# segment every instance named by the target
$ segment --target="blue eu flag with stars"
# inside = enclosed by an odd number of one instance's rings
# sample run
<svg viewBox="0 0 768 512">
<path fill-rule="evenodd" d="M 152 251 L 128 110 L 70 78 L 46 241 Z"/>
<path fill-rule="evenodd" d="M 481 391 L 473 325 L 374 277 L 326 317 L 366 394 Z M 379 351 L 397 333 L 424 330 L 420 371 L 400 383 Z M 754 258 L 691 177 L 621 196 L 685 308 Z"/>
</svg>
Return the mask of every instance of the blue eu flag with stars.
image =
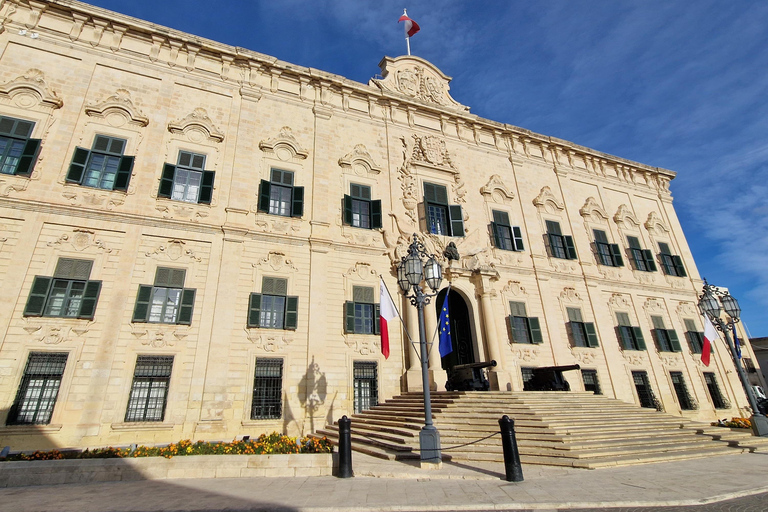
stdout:
<svg viewBox="0 0 768 512">
<path fill-rule="evenodd" d="M 439 317 L 438 323 L 439 343 L 439 352 L 441 357 L 445 357 L 453 351 L 452 344 L 449 318 L 448 301 L 448 292 L 446 294 Z"/>
</svg>

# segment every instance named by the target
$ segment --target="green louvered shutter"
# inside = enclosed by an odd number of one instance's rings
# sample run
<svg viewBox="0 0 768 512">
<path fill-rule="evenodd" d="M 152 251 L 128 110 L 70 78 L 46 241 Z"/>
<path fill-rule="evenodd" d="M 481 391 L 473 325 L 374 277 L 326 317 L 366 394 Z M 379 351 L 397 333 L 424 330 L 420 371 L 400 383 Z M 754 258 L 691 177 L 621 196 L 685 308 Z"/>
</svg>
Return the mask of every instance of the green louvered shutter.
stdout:
<svg viewBox="0 0 768 512">
<path fill-rule="evenodd" d="M 355 333 L 355 303 L 352 301 L 346 301 L 344 305 L 345 315 L 345 333 Z"/>
<path fill-rule="evenodd" d="M 491 225 L 491 230 L 495 247 L 500 248 L 501 248 L 501 238 L 499 230 L 500 229 L 499 225 L 495 222 L 491 222 L 490 227 Z"/>
<path fill-rule="evenodd" d="M 584 325 L 587 335 L 587 347 L 598 347 L 599 343 L 594 323 L 590 322 L 585 322 Z"/>
<path fill-rule="evenodd" d="M 635 340 L 639 350 L 645 350 L 647 349 L 642 332 L 640 327 L 631 327 Z"/>
<path fill-rule="evenodd" d="M 678 336 L 674 329 L 667 330 L 672 350 L 672 351 L 677 352 L 681 352 L 682 350 Z"/>
<path fill-rule="evenodd" d="M 119 162 L 114 184 L 113 190 L 120 191 L 127 191 L 129 184 L 134 161 L 134 156 L 121 156 Z"/>
<path fill-rule="evenodd" d="M 139 288 L 135 305 L 132 322 L 147 322 L 148 318 L 150 304 L 152 295 L 153 287 L 146 285 L 140 285 Z"/>
<path fill-rule="evenodd" d="M 35 276 L 32 285 L 24 311 L 22 316 L 42 316 L 50 287 L 53 279 L 51 277 Z"/>
<path fill-rule="evenodd" d="M 16 169 L 14 174 L 21 176 L 29 177 L 31 173 L 40 148 L 41 140 L 39 139 L 28 139 L 25 144 Z"/>
<path fill-rule="evenodd" d="M 686 277 L 687 275 L 685 268 L 682 261 L 681 257 L 677 255 L 673 255 L 672 258 L 673 265 L 675 269 L 677 276 L 682 277 Z"/>
<path fill-rule="evenodd" d="M 524 247 L 523 240 L 520 227 L 516 226 L 511 228 L 513 237 L 514 247 L 514 251 L 524 251 Z"/>
<path fill-rule="evenodd" d="M 346 225 L 352 225 L 353 220 L 352 201 L 352 197 L 345 194 L 343 197 L 343 223 Z"/>
<path fill-rule="evenodd" d="M 196 289 L 183 289 L 180 308 L 178 314 L 177 324 L 190 325 L 192 320 Z"/>
<path fill-rule="evenodd" d="M 81 184 L 86 164 L 90 155 L 90 151 L 80 147 L 76 147 L 73 156 L 67 175 L 66 180 L 68 182 L 77 183 Z"/>
<path fill-rule="evenodd" d="M 261 180 L 259 187 L 258 211 L 268 213 L 270 208 L 271 183 L 266 180 Z"/>
<path fill-rule="evenodd" d="M 165 163 L 162 174 L 158 191 L 158 197 L 166 198 L 170 198 L 172 194 L 174 178 L 175 176 L 176 166 L 169 163 Z"/>
<path fill-rule="evenodd" d="M 261 294 L 255 293 L 251 293 L 249 299 L 248 312 L 248 316 L 247 327 L 260 327 L 260 316 Z"/>
<path fill-rule="evenodd" d="M 374 308 L 373 329 L 373 334 L 378 335 L 380 334 L 380 304 L 376 303 L 378 304 L 374 304 Z"/>
<path fill-rule="evenodd" d="M 451 236 L 456 237 L 463 237 L 465 232 L 464 231 L 463 215 L 461 205 L 450 205 L 448 208 L 449 212 L 449 216 L 451 228 Z"/>
<path fill-rule="evenodd" d="M 571 259 L 573 260 L 577 259 L 577 255 L 574 243 L 572 236 L 563 236 L 564 243 L 567 255 L 567 259 Z"/>
<path fill-rule="evenodd" d="M 101 281 L 87 281 L 84 291 L 83 298 L 81 302 L 78 318 L 85 319 L 93 319 L 94 317 L 102 283 Z"/>
<path fill-rule="evenodd" d="M 644 260 L 649 270 L 654 272 L 658 270 L 654 259 L 653 253 L 647 249 L 643 249 L 642 252 Z"/>
<path fill-rule="evenodd" d="M 634 346 L 632 334 L 632 327 L 620 325 L 616 327 L 619 339 L 621 342 L 623 350 L 633 350 Z"/>
<path fill-rule="evenodd" d="M 292 204 L 291 217 L 303 217 L 303 209 L 304 187 L 293 187 L 292 196 Z"/>
<path fill-rule="evenodd" d="M 298 321 L 298 297 L 292 296 L 286 297 L 285 315 L 284 328 L 290 330 L 296 330 Z"/>
<path fill-rule="evenodd" d="M 516 329 L 513 315 L 509 315 L 508 317 L 507 315 L 507 320 L 509 331 L 511 334 L 513 343 L 514 342 L 518 342 L 518 340 L 525 339 L 520 337 L 520 334 L 516 332 Z"/>
<path fill-rule="evenodd" d="M 381 200 L 372 200 L 370 203 L 370 210 L 371 216 L 370 223 L 371 229 L 382 229 L 383 225 L 382 211 Z"/>
<path fill-rule="evenodd" d="M 618 244 L 610 244 L 611 257 L 613 261 L 613 266 L 620 267 L 624 266 L 623 257 L 622 259 L 621 250 Z"/>
<path fill-rule="evenodd" d="M 527 319 L 532 344 L 543 344 L 543 338 L 540 326 L 539 318 L 535 317 L 528 317 Z"/>
<path fill-rule="evenodd" d="M 198 203 L 201 204 L 210 204 L 212 200 L 213 186 L 214 188 L 215 171 L 203 171 L 202 175 L 202 179 L 200 189 Z"/>
</svg>

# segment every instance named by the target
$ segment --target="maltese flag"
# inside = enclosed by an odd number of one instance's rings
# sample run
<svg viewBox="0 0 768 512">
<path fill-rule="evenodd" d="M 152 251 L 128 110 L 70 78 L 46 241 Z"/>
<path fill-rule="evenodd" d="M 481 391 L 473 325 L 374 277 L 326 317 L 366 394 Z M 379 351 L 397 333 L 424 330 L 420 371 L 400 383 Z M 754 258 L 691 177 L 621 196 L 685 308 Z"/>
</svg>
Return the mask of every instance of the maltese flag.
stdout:
<svg viewBox="0 0 768 512">
<path fill-rule="evenodd" d="M 410 19 L 405 13 L 399 18 L 398 22 L 405 22 L 404 26 L 406 35 L 410 37 L 416 34 L 420 29 L 420 27 L 414 20 Z"/>
<path fill-rule="evenodd" d="M 386 360 L 388 358 L 390 353 L 388 328 L 391 321 L 398 317 L 399 315 L 386 286 L 382 279 L 380 277 L 380 324 L 381 346 L 381 351 Z"/>
<path fill-rule="evenodd" d="M 714 326 L 708 317 L 705 317 L 705 321 L 704 340 L 702 349 L 701 360 L 707 368 L 710 364 L 710 358 L 713 341 L 718 337 L 717 332 Z"/>
</svg>

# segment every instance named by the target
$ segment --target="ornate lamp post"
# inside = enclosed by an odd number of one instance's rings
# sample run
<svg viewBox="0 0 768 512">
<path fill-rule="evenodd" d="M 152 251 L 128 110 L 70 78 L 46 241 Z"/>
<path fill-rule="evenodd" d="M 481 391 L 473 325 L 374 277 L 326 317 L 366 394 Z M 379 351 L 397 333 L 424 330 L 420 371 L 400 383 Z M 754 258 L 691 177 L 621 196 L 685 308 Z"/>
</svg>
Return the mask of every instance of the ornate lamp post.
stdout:
<svg viewBox="0 0 768 512">
<path fill-rule="evenodd" d="M 404 295 L 418 311 L 420 355 L 421 360 L 425 423 L 419 435 L 420 447 L 420 458 L 422 463 L 441 463 L 441 448 L 439 432 L 432 422 L 432 415 L 428 368 L 428 356 L 424 316 L 424 306 L 430 303 L 430 299 L 436 295 L 442 280 L 442 268 L 434 256 L 427 253 L 423 245 L 414 233 L 412 242 L 409 247 L 407 256 L 403 257 L 397 268 L 398 284 Z M 424 280 L 433 293 L 425 293 L 419 284 Z"/>
<path fill-rule="evenodd" d="M 740 359 L 737 354 L 734 344 L 728 331 L 735 331 L 735 324 L 739 322 L 740 308 L 737 301 L 729 292 L 708 284 L 705 279 L 703 291 L 698 303 L 700 311 L 709 317 L 715 327 L 724 334 L 734 364 L 749 401 L 753 414 L 750 418 L 754 435 L 759 436 L 768 436 L 768 418 L 760 413 L 753 393 Z M 731 323 L 724 322 L 721 318 L 721 309 L 732 319 Z"/>
</svg>

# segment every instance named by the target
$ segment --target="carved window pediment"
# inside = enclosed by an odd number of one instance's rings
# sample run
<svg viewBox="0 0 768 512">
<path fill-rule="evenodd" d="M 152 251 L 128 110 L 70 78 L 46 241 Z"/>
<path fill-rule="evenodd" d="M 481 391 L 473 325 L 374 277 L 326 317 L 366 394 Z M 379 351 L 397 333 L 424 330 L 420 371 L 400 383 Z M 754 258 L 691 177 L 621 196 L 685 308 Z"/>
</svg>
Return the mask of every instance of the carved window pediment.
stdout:
<svg viewBox="0 0 768 512">
<path fill-rule="evenodd" d="M 495 173 L 489 180 L 480 190 L 481 193 L 487 202 L 491 202 L 504 203 L 513 200 L 515 196 L 513 191 L 509 190 L 499 175 Z"/>
<path fill-rule="evenodd" d="M 0 85 L 0 97 L 5 97 L 9 99 L 19 107 L 27 109 L 39 106 L 53 110 L 63 107 L 63 101 L 48 85 L 45 80 L 44 73 L 37 69 L 32 68 L 16 78 L 4 84 Z"/>
<path fill-rule="evenodd" d="M 262 151 L 276 155 L 281 160 L 285 161 L 298 158 L 303 160 L 307 158 L 308 152 L 303 149 L 293 134 L 290 127 L 284 126 L 277 136 L 260 142 L 259 147 Z"/>
<path fill-rule="evenodd" d="M 627 205 L 623 204 L 618 208 L 616 213 L 613 218 L 617 225 L 622 228 L 629 229 L 636 229 L 640 226 L 640 222 L 634 214 Z"/>
<path fill-rule="evenodd" d="M 651 212 L 648 217 L 644 225 L 649 232 L 654 234 L 661 235 L 669 232 L 669 230 L 664 223 L 660 217 L 656 212 Z"/>
<path fill-rule="evenodd" d="M 131 99 L 129 91 L 124 89 L 118 89 L 115 94 L 110 96 L 101 102 L 96 104 L 90 104 L 85 107 L 85 112 L 88 116 L 98 118 L 105 119 L 107 123 L 113 126 L 120 126 L 126 123 L 142 127 L 146 127 L 149 123 L 149 119 L 136 107 Z"/>
<path fill-rule="evenodd" d="M 579 211 L 582 217 L 583 217 L 587 220 L 591 220 L 595 222 L 604 222 L 608 220 L 609 216 L 607 212 L 598 204 L 594 197 L 588 197 L 585 203 Z"/>
<path fill-rule="evenodd" d="M 565 207 L 563 203 L 556 198 L 548 186 L 544 186 L 537 197 L 533 200 L 533 204 L 539 209 L 552 213 L 563 211 Z"/>
<path fill-rule="evenodd" d="M 351 152 L 339 159 L 339 166 L 346 172 L 353 172 L 361 175 L 370 173 L 375 174 L 380 174 L 383 168 L 376 164 L 366 147 L 362 144 L 357 144 Z"/>
<path fill-rule="evenodd" d="M 169 123 L 168 130 L 172 133 L 178 135 L 183 135 L 194 142 L 200 142 L 206 139 L 212 142 L 221 143 L 224 139 L 224 134 L 216 127 L 204 108 L 197 108 L 185 117 L 175 122 Z"/>
</svg>

